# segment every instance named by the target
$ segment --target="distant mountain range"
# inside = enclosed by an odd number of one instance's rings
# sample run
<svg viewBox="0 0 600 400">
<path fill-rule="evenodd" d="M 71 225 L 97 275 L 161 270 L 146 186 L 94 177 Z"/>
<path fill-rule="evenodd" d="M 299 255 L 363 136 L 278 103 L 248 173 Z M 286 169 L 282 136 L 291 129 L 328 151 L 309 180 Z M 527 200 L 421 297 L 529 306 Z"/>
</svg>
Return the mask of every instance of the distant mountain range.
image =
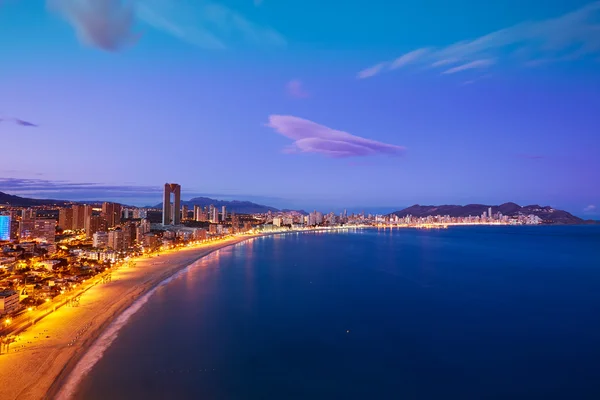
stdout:
<svg viewBox="0 0 600 400">
<path fill-rule="evenodd" d="M 479 216 L 488 211 L 491 206 L 493 215 L 499 212 L 507 216 L 530 215 L 535 215 L 542 219 L 544 223 L 553 224 L 580 224 L 586 222 L 582 219 L 562 210 L 558 210 L 548 206 L 530 205 L 522 207 L 517 204 L 509 202 L 498 206 L 493 206 L 478 204 L 471 204 L 463 206 L 457 205 L 423 206 L 417 204 L 399 211 L 392 212 L 388 215 L 396 215 L 400 217 L 405 217 L 408 215 L 419 217 L 436 216 L 436 215 L 456 217 Z"/>
<path fill-rule="evenodd" d="M 197 205 L 201 207 L 205 207 L 212 205 L 220 209 L 224 205 L 228 211 L 233 211 L 240 214 L 267 213 L 268 211 L 275 212 L 280 211 L 276 208 L 258 204 L 247 201 L 240 201 L 234 200 L 232 201 L 218 200 L 205 197 L 197 197 L 187 201 L 182 201 L 181 204 L 193 209 L 193 206 Z M 155 208 L 162 208 L 162 202 L 155 206 Z"/>
<path fill-rule="evenodd" d="M 535 215 L 541 218 L 547 224 L 567 224 L 598 223 L 598 221 L 586 221 L 573 215 L 566 211 L 555 209 L 549 206 L 530 205 L 522 207 L 517 204 L 509 202 L 498 206 L 492 206 L 480 204 L 471 204 L 463 206 L 457 205 L 441 205 L 437 206 L 429 205 L 416 205 L 388 214 L 403 217 L 410 215 L 417 217 L 444 215 L 455 217 L 478 216 L 488 211 L 490 206 L 494 214 L 499 212 L 506 216 Z M 219 200 L 203 197 L 197 197 L 187 201 L 182 201 L 182 205 L 186 205 L 191 209 L 195 205 L 202 207 L 213 205 L 219 208 L 226 206 L 227 210 L 242 214 L 262 213 L 283 211 L 288 212 L 293 210 L 280 210 L 274 207 L 258 204 L 252 202 L 235 200 L 231 201 Z M 22 207 L 27 207 L 49 205 L 64 206 L 79 202 L 49 199 L 35 199 L 22 197 L 0 192 L 0 204 Z M 101 204 L 97 201 L 89 201 L 85 204 Z M 154 208 L 162 208 L 162 203 L 158 203 Z M 302 214 L 308 214 L 303 210 L 297 210 Z"/>
<path fill-rule="evenodd" d="M 74 203 L 69 201 L 46 199 L 36 199 L 28 198 L 12 195 L 6 193 L 0 192 L 0 205 L 5 204 L 13 206 L 22 207 L 27 207 L 47 205 L 54 205 L 63 206 Z"/>
</svg>

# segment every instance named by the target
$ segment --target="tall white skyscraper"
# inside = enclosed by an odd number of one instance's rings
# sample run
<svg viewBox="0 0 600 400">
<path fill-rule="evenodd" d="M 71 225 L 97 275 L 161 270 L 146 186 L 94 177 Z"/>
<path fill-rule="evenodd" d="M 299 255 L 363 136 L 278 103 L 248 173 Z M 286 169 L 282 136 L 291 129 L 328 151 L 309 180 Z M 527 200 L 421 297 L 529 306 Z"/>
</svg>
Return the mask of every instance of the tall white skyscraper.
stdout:
<svg viewBox="0 0 600 400">
<path fill-rule="evenodd" d="M 227 216 L 226 210 L 226 206 L 223 205 L 222 208 L 222 221 L 225 221 Z"/>
</svg>

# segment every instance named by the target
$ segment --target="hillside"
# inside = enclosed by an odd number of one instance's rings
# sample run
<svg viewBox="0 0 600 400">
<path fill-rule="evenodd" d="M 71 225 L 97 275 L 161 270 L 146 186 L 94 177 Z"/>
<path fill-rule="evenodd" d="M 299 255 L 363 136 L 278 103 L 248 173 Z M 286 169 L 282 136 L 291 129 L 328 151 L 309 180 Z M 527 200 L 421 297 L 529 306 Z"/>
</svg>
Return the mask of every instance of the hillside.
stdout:
<svg viewBox="0 0 600 400">
<path fill-rule="evenodd" d="M 232 211 L 241 214 L 266 213 L 270 211 L 275 212 L 280 211 L 273 207 L 258 204 L 247 201 L 239 201 L 237 200 L 229 201 L 213 199 L 205 197 L 197 197 L 187 201 L 182 201 L 181 204 L 193 209 L 193 206 L 197 205 L 201 207 L 212 205 L 220 209 L 224 205 L 228 211 Z M 162 203 L 160 203 L 155 206 L 157 208 L 162 208 Z"/>
<path fill-rule="evenodd" d="M 56 205 L 63 206 L 72 203 L 72 202 L 62 200 L 44 199 L 36 199 L 28 198 L 12 195 L 6 193 L 0 192 L 0 205 L 8 205 L 20 207 L 27 207 L 47 205 Z"/>
<path fill-rule="evenodd" d="M 410 215 L 417 217 L 423 217 L 440 215 L 444 216 L 457 217 L 477 216 L 482 214 L 492 208 L 492 213 L 495 214 L 499 212 L 506 216 L 529 215 L 536 215 L 549 224 L 579 224 L 585 221 L 565 211 L 555 209 L 549 206 L 530 205 L 522 207 L 514 203 L 505 203 L 498 206 L 493 206 L 478 204 L 471 204 L 463 206 L 459 205 L 422 206 L 418 204 L 389 214 L 403 217 Z"/>
</svg>

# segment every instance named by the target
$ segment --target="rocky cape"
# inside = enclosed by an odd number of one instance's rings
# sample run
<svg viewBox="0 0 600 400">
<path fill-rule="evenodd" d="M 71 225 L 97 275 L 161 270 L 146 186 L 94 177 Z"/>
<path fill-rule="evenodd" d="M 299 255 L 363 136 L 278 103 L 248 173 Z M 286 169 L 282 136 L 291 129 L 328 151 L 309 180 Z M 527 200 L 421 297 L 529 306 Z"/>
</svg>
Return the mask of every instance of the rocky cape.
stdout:
<svg viewBox="0 0 600 400">
<path fill-rule="evenodd" d="M 586 221 L 563 210 L 559 210 L 549 206 L 530 205 L 526 206 L 521 206 L 515 203 L 510 202 L 499 205 L 495 205 L 471 204 L 462 206 L 460 205 L 441 205 L 437 206 L 429 205 L 416 205 L 388 214 L 403 217 L 410 215 L 416 217 L 439 216 L 461 217 L 476 216 L 480 216 L 491 207 L 493 215 L 499 212 L 503 215 L 512 217 L 520 215 L 535 215 L 542 219 L 546 224 L 578 224 L 594 222 L 595 221 Z"/>
</svg>

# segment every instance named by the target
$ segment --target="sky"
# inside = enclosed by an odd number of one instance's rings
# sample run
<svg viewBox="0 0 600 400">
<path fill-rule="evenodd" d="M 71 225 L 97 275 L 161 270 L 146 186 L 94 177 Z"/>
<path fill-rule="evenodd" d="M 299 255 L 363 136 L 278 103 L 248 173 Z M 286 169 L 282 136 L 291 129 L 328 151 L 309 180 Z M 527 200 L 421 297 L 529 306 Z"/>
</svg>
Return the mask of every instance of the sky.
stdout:
<svg viewBox="0 0 600 400">
<path fill-rule="evenodd" d="M 415 204 L 515 203 L 551 205 L 591 219 L 600 216 L 600 2 L 569 0 L 482 2 L 478 0 L 337 1 L 309 0 L 0 0 L 0 191 L 32 197 L 83 200 L 112 200 L 134 205 L 158 204 L 164 182 L 181 183 L 183 199 L 201 195 L 223 199 L 249 200 L 281 208 L 394 210 Z"/>
</svg>

